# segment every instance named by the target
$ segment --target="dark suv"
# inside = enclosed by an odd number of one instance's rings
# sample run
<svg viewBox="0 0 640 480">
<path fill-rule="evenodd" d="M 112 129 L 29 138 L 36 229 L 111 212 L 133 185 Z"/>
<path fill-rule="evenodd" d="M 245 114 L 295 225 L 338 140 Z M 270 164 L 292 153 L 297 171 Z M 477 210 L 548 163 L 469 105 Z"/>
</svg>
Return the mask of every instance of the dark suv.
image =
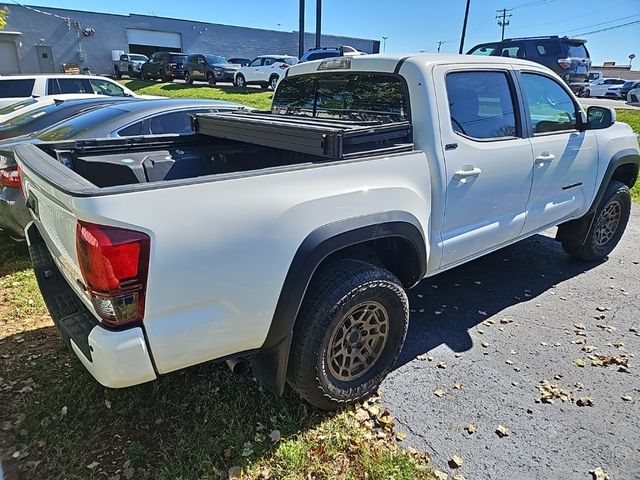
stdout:
<svg viewBox="0 0 640 480">
<path fill-rule="evenodd" d="M 205 54 L 193 54 L 188 57 L 185 67 L 184 77 L 187 84 L 191 84 L 195 81 L 206 81 L 212 86 L 219 82 L 234 82 L 235 73 L 240 69 L 240 65 L 232 64 L 224 57 L 219 55 Z"/>
<path fill-rule="evenodd" d="M 506 39 L 500 42 L 496 42 L 481 44 L 474 47 L 467 53 L 471 55 L 486 55 L 510 57 L 530 60 L 548 67 L 564 79 L 566 83 L 587 81 L 591 65 L 590 55 L 585 45 L 585 40 L 554 36 L 536 37 Z"/>
<path fill-rule="evenodd" d="M 184 78 L 184 65 L 188 55 L 177 52 L 155 52 L 147 62 L 143 64 L 141 70 L 141 79 L 160 79 L 165 82 L 170 82 L 176 79 L 180 79 Z"/>
</svg>

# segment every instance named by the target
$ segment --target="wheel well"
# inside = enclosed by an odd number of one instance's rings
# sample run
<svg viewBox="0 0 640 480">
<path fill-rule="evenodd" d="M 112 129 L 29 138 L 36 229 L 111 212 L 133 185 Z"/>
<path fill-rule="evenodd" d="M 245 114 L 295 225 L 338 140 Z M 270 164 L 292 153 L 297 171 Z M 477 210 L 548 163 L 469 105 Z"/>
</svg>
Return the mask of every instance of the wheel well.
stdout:
<svg viewBox="0 0 640 480">
<path fill-rule="evenodd" d="M 399 237 L 387 237 L 367 241 L 343 248 L 327 256 L 319 266 L 338 259 L 357 259 L 385 268 L 397 277 L 405 288 L 409 288 L 416 284 L 421 278 L 420 256 L 413 244 L 405 238 Z"/>
<path fill-rule="evenodd" d="M 618 166 L 614 172 L 611 179 L 619 181 L 626 184 L 630 189 L 634 185 L 638 177 L 638 171 L 639 169 L 637 164 L 629 163 Z"/>
</svg>

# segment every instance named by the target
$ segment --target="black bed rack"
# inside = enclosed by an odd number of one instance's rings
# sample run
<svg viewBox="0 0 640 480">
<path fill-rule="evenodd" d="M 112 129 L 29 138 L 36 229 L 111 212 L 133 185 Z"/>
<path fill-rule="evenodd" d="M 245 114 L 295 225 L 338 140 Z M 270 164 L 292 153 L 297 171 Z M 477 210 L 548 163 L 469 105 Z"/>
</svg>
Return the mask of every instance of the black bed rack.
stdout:
<svg viewBox="0 0 640 480">
<path fill-rule="evenodd" d="M 201 134 L 324 157 L 342 159 L 365 155 L 382 154 L 413 150 L 411 124 L 407 121 L 385 124 L 375 121 L 355 121 L 273 114 L 253 111 L 216 114 L 200 114 L 196 116 L 196 131 Z"/>
</svg>

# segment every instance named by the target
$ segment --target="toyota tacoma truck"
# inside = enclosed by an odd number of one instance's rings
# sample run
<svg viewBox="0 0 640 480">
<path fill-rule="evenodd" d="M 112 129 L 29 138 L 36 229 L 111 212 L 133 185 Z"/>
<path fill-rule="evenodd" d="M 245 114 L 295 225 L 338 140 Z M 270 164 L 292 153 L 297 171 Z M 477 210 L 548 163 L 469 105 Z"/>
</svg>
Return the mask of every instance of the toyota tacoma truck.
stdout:
<svg viewBox="0 0 640 480">
<path fill-rule="evenodd" d="M 117 78 L 121 78 L 123 74 L 132 78 L 140 76 L 142 65 L 149 60 L 147 56 L 140 54 L 124 53 L 120 55 L 119 59 L 114 61 L 114 73 Z"/>
<path fill-rule="evenodd" d="M 604 260 L 620 240 L 630 215 L 630 190 L 638 175 L 640 156 L 637 139 L 629 126 L 616 121 L 614 110 L 592 106 L 585 112 L 563 80 L 543 66 L 515 58 L 431 55 L 370 55 L 308 62 L 288 68 L 275 93 L 270 111 L 196 116 L 197 135 L 162 141 L 144 138 L 70 141 L 17 147 L 15 154 L 20 166 L 22 190 L 33 220 L 26 229 L 33 265 L 47 306 L 66 343 L 100 384 L 117 388 L 148 382 L 164 374 L 207 361 L 251 358 L 253 375 L 279 395 L 287 383 L 313 406 L 329 409 L 359 401 L 374 391 L 393 366 L 405 341 L 410 311 L 406 291 L 424 279 L 557 225 L 557 238 L 570 256 L 589 261 Z"/>
</svg>

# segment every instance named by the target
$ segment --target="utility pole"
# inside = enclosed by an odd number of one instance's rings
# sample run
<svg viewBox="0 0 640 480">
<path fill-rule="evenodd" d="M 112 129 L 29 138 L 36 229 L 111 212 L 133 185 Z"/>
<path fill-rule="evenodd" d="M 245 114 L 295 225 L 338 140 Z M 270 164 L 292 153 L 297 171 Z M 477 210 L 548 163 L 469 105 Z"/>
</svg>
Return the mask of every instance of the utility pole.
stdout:
<svg viewBox="0 0 640 480">
<path fill-rule="evenodd" d="M 466 5 L 462 31 L 459 49 L 459 54 L 463 54 L 464 49 L 464 45 L 466 33 L 468 19 L 470 6 L 470 0 L 467 0 Z"/>
<path fill-rule="evenodd" d="M 305 0 L 300 0 L 299 5 L 299 40 L 298 57 L 301 58 L 304 54 L 304 44 L 305 34 L 304 30 L 305 26 Z"/>
<path fill-rule="evenodd" d="M 498 15 L 496 17 L 498 26 L 500 26 L 502 31 L 501 35 L 501 39 L 504 40 L 505 28 L 507 26 L 510 24 L 509 20 L 513 14 L 507 12 L 512 12 L 512 9 L 503 8 L 502 10 L 497 10 Z"/>
<path fill-rule="evenodd" d="M 437 53 L 440 53 L 442 43 L 443 44 L 447 42 L 445 41 L 439 41 L 437 42 L 438 46 L 437 49 Z"/>
<path fill-rule="evenodd" d="M 322 8 L 322 0 L 316 0 L 316 34 L 315 45 L 316 49 L 321 47 L 321 30 Z"/>
<path fill-rule="evenodd" d="M 383 41 L 383 53 L 387 52 L 386 51 L 386 42 L 389 37 L 388 36 L 384 36 L 382 37 Z"/>
</svg>

